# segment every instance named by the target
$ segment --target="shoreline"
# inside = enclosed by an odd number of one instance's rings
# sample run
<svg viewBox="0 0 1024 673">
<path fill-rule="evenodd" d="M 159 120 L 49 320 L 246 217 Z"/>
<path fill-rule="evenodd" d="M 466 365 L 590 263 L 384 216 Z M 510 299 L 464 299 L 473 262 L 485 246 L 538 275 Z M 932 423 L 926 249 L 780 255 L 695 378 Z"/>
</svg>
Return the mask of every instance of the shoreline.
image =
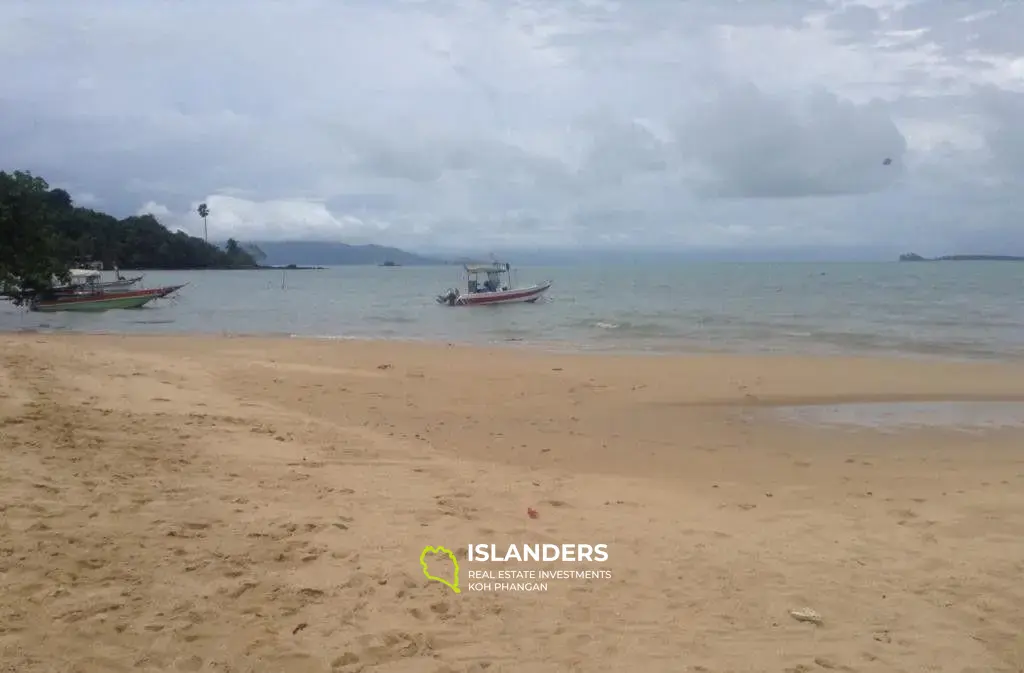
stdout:
<svg viewBox="0 0 1024 673">
<path fill-rule="evenodd" d="M 639 367 L 636 377 L 653 376 L 665 364 L 696 368 L 706 373 L 721 367 L 722 373 L 733 374 L 747 368 L 760 369 L 778 375 L 790 367 L 819 369 L 819 378 L 832 382 L 840 380 L 855 381 L 861 369 L 889 369 L 884 380 L 890 381 L 901 375 L 909 379 L 901 383 L 901 389 L 915 389 L 921 392 L 882 392 L 872 389 L 859 393 L 846 392 L 824 396 L 820 395 L 784 396 L 770 406 L 891 402 L 1011 402 L 1024 401 L 1024 385 L 1018 386 L 1017 381 L 1024 381 L 1024 361 L 1009 359 L 988 360 L 908 357 L 904 355 L 842 354 L 748 353 L 725 351 L 666 352 L 595 351 L 582 348 L 555 349 L 528 343 L 480 343 L 408 338 L 310 337 L 287 334 L 184 333 L 164 332 L 136 333 L 70 331 L 0 332 L 0 342 L 45 336 L 56 341 L 95 340 L 103 342 L 162 342 L 179 348 L 224 343 L 236 343 L 255 348 L 307 342 L 321 345 L 329 355 L 395 355 L 405 359 L 421 357 L 428 359 L 454 353 L 462 360 L 484 363 L 492 357 L 517 359 L 535 366 L 558 362 L 580 363 L 584 367 L 606 363 L 629 371 L 631 364 Z M 975 392 L 937 393 L 930 391 L 928 384 L 915 388 L 911 382 L 938 372 L 939 377 L 948 376 L 950 370 L 959 371 L 966 380 L 978 375 L 998 379 L 1006 392 L 993 392 L 989 389 L 965 386 Z M 765 400 L 748 395 L 743 406 L 766 406 Z M 711 400 L 699 404 L 709 406 L 734 403 Z M 556 367 L 551 371 L 562 371 L 565 367 Z M 839 385 L 838 390 L 851 387 Z"/>
<path fill-rule="evenodd" d="M 750 357 L 793 357 L 873 359 L 940 363 L 944 362 L 1024 364 L 1024 357 L 995 353 L 930 353 L 906 350 L 843 350 L 807 352 L 807 345 L 773 349 L 715 348 L 710 345 L 686 349 L 652 348 L 643 349 L 617 345 L 597 346 L 568 341 L 528 341 L 516 338 L 489 341 L 457 340 L 431 337 L 391 336 L 358 336 L 301 334 L 286 332 L 120 331 L 29 327 L 25 328 L 0 329 L 0 336 L 25 334 L 171 338 L 208 338 L 305 340 L 317 342 L 344 342 L 448 345 L 472 348 L 494 348 L 565 355 L 582 354 L 654 358 L 699 356 L 708 355 Z"/>
</svg>

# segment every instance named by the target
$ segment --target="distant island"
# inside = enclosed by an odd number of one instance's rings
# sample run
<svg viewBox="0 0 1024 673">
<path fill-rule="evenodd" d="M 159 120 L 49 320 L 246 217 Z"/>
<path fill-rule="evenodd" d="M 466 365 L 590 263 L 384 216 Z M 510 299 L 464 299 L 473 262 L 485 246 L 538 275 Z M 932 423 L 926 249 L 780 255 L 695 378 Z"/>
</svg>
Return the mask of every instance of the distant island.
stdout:
<svg viewBox="0 0 1024 673">
<path fill-rule="evenodd" d="M 387 266 L 408 266 L 443 265 L 445 261 L 416 254 L 392 247 L 373 245 L 355 245 L 337 242 L 298 240 L 290 241 L 255 241 L 249 245 L 257 249 L 265 256 L 261 263 L 274 264 L 292 264 L 312 266 L 370 265 Z"/>
<path fill-rule="evenodd" d="M 256 268 L 260 270 L 323 270 L 327 267 L 319 266 L 301 266 L 294 264 L 287 264 L 285 265 L 260 265 Z"/>
<path fill-rule="evenodd" d="M 954 261 L 1024 261 L 1024 257 L 1016 256 L 992 255 L 953 255 L 930 258 L 925 258 L 915 253 L 900 254 L 899 261 L 904 262 Z"/>
</svg>

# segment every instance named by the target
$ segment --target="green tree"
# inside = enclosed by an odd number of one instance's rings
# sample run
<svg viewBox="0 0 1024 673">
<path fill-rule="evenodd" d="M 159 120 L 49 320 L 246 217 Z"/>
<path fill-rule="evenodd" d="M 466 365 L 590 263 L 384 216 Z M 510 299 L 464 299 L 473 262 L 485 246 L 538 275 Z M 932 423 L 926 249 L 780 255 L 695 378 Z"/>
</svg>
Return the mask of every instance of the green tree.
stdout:
<svg viewBox="0 0 1024 673">
<path fill-rule="evenodd" d="M 50 190 L 45 180 L 24 172 L 0 173 L 0 295 L 7 295 L 21 303 L 30 293 L 51 288 L 54 275 L 62 284 L 70 281 L 68 269 L 74 265 L 100 262 L 104 268 L 141 269 L 250 268 L 257 266 L 253 258 L 237 241 L 231 251 L 226 251 L 183 232 L 171 232 L 152 215 L 133 216 L 120 220 L 108 214 L 75 206 L 69 194 L 61 189 Z"/>
<path fill-rule="evenodd" d="M 209 209 L 206 203 L 202 203 L 197 207 L 197 212 L 203 220 L 204 224 L 204 242 L 208 242 L 208 238 L 207 219 L 210 213 Z"/>
<path fill-rule="evenodd" d="M 70 196 L 63 190 L 50 190 L 46 180 L 23 171 L 16 171 L 12 173 L 0 172 L 0 295 L 6 296 L 21 305 L 31 294 L 51 288 L 55 277 L 60 282 L 68 282 L 74 250 L 56 231 L 55 224 L 62 208 L 70 203 Z"/>
</svg>

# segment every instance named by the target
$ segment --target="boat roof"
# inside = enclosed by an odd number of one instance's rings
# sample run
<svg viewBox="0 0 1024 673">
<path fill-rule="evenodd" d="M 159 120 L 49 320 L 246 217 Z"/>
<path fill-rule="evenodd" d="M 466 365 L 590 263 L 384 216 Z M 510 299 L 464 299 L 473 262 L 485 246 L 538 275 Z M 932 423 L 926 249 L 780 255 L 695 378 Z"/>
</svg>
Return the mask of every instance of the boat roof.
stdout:
<svg viewBox="0 0 1024 673">
<path fill-rule="evenodd" d="M 69 272 L 72 279 L 100 278 L 102 274 L 98 271 L 90 269 L 70 269 Z"/>
<path fill-rule="evenodd" d="M 509 271 L 509 264 L 504 262 L 496 262 L 488 264 L 465 264 L 465 270 L 469 273 L 500 273 Z"/>
</svg>

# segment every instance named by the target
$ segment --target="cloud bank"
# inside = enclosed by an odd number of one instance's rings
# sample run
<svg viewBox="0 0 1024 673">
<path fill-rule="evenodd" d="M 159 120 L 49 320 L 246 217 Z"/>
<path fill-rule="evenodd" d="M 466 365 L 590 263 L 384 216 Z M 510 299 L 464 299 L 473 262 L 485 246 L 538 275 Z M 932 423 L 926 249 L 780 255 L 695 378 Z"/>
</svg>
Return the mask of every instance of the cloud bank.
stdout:
<svg viewBox="0 0 1024 673">
<path fill-rule="evenodd" d="M 202 235 L 197 203 L 209 204 L 211 238 L 370 241 L 420 250 L 478 250 L 489 247 L 561 247 L 756 248 L 889 246 L 923 253 L 1024 250 L 1024 125 L 1024 2 L 941 3 L 918 0 L 785 0 L 757 3 L 729 0 L 614 2 L 610 0 L 416 0 L 172 3 L 152 0 L 0 4 L 0 58 L 20 66 L 7 71 L 0 97 L 0 140 L 6 169 L 31 169 L 70 191 L 80 203 L 122 215 L 150 211 L 171 227 Z"/>
</svg>

